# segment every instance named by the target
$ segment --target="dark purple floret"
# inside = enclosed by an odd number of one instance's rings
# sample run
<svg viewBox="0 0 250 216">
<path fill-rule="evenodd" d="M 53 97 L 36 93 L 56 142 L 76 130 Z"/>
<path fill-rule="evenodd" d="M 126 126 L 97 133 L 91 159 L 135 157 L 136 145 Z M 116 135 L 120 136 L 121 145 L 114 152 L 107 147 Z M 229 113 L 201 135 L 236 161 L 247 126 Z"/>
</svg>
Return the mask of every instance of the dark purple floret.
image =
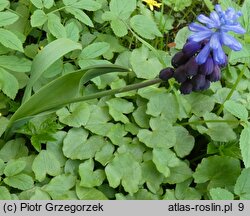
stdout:
<svg viewBox="0 0 250 216">
<path fill-rule="evenodd" d="M 186 63 L 188 59 L 188 55 L 187 57 L 181 50 L 180 52 L 176 53 L 173 57 L 171 61 L 172 66 L 175 68 L 179 67 L 181 65 Z"/>
<path fill-rule="evenodd" d="M 185 68 L 182 64 L 182 66 L 178 67 L 174 73 L 173 77 L 175 78 L 177 82 L 182 83 L 187 80 L 188 77 L 187 76 L 185 72 Z"/>
<path fill-rule="evenodd" d="M 201 49 L 201 44 L 197 42 L 193 41 L 191 41 L 187 42 L 184 46 L 182 52 L 183 50 L 183 52 L 186 56 L 191 57 Z"/>
<path fill-rule="evenodd" d="M 212 73 L 214 69 L 214 62 L 211 56 L 209 56 L 206 61 L 205 63 L 200 66 L 200 73 L 206 75 L 208 75 Z"/>
<path fill-rule="evenodd" d="M 206 83 L 206 79 L 205 75 L 200 74 L 196 74 L 198 75 L 193 76 L 191 80 L 192 80 L 193 89 L 194 91 L 198 91 L 203 89 Z"/>
<path fill-rule="evenodd" d="M 200 90 L 205 90 L 209 88 L 210 87 L 210 83 L 212 83 L 207 79 L 206 78 L 205 83 L 203 87 L 202 86 Z"/>
<path fill-rule="evenodd" d="M 190 94 L 192 92 L 193 86 L 191 80 L 187 79 L 189 80 L 187 80 L 181 84 L 180 88 L 180 92 L 183 94 Z"/>
<path fill-rule="evenodd" d="M 188 76 L 193 76 L 197 74 L 199 67 L 199 66 L 196 61 L 195 58 L 196 57 L 192 57 L 185 65 L 184 68 L 185 66 L 185 72 L 187 75 Z"/>
<path fill-rule="evenodd" d="M 174 69 L 169 67 L 167 68 L 165 68 L 160 71 L 159 78 L 162 80 L 166 81 L 171 78 L 172 78 L 174 73 Z"/>
<path fill-rule="evenodd" d="M 207 75 L 207 79 L 211 81 L 211 82 L 215 82 L 219 80 L 220 80 L 221 76 L 221 71 L 219 66 L 217 65 L 215 65 L 214 68 L 213 72 L 208 76 Z"/>
</svg>

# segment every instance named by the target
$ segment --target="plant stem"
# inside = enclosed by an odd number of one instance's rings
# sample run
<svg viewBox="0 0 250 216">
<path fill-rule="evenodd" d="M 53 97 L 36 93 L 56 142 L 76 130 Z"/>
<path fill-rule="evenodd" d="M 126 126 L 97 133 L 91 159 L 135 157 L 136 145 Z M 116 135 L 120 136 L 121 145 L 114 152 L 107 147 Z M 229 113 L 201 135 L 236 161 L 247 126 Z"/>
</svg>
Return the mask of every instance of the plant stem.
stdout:
<svg viewBox="0 0 250 216">
<path fill-rule="evenodd" d="M 232 120 L 201 120 L 199 121 L 193 121 L 181 123 L 176 123 L 176 125 L 181 125 L 183 126 L 193 124 L 197 124 L 212 123 L 236 123 L 240 124 L 241 123 L 240 121 Z"/>
<path fill-rule="evenodd" d="M 218 111 L 217 110 L 217 115 L 220 115 L 223 110 L 225 102 L 230 99 L 239 83 L 242 78 L 243 77 L 246 66 L 247 66 L 246 63 L 245 63 L 236 81 L 231 89 L 231 90 L 224 101 L 221 105 Z"/>
<path fill-rule="evenodd" d="M 109 90 L 103 91 L 97 93 L 70 99 L 72 100 L 67 100 L 67 102 L 63 101 L 59 104 L 56 104 L 56 107 L 66 105 L 70 103 L 85 101 L 106 96 L 112 95 L 129 91 L 135 90 L 146 87 L 152 85 L 162 82 L 162 80 L 158 78 L 155 78 L 155 79 L 139 83 L 129 85 L 121 88 Z M 51 109 L 53 109 L 55 105 L 53 105 L 52 104 Z"/>
</svg>

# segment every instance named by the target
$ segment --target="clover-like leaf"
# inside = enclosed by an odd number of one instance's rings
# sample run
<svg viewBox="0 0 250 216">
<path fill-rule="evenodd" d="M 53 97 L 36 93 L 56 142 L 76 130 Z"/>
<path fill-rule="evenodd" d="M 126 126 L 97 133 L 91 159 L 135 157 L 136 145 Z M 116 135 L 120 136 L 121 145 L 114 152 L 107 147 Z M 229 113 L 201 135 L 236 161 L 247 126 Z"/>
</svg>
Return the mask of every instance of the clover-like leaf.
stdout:
<svg viewBox="0 0 250 216">
<path fill-rule="evenodd" d="M 164 175 L 162 174 L 158 171 L 157 170 L 154 163 L 151 161 L 145 161 L 142 165 L 142 178 L 143 182 L 146 182 L 147 186 L 151 192 L 156 193 L 160 189 L 160 185 L 162 184 L 164 179 Z"/>
<path fill-rule="evenodd" d="M 234 199 L 234 195 L 229 191 L 223 188 L 219 188 L 220 187 L 216 188 L 211 188 L 210 191 L 209 190 L 211 196 L 213 200 L 232 200 Z"/>
<path fill-rule="evenodd" d="M 21 174 L 16 174 L 18 175 L 11 176 L 4 178 L 4 183 L 12 187 L 22 190 L 26 190 L 31 189 L 34 185 L 34 183 L 32 177 L 26 174 L 20 173 Z"/>
<path fill-rule="evenodd" d="M 82 187 L 78 184 L 76 184 L 76 193 L 79 199 L 82 200 L 107 200 L 107 197 L 99 190 L 95 188 L 90 188 Z"/>
<path fill-rule="evenodd" d="M 60 174 L 61 172 L 60 164 L 55 155 L 48 151 L 44 150 L 42 150 L 37 156 L 34 160 L 33 164 L 32 165 L 32 169 L 34 172 L 37 180 L 41 182 L 42 181 L 45 179 L 47 173 L 48 174 L 52 176 L 56 176 Z"/>
<path fill-rule="evenodd" d="M 6 166 L 4 170 L 4 174 L 7 176 L 13 176 L 19 173 L 25 168 L 26 164 L 26 162 L 25 161 L 11 160 L 13 161 L 9 161 Z"/>
<path fill-rule="evenodd" d="M 28 149 L 25 145 L 25 140 L 21 138 L 16 139 L 12 140 L 11 140 L 6 143 L 0 150 L 0 158 L 5 162 L 9 161 L 11 159 L 16 159 L 20 157 L 23 157 L 28 155 Z"/>
<path fill-rule="evenodd" d="M 63 151 L 65 156 L 72 159 L 85 159 L 92 158 L 95 156 L 96 152 L 100 150 L 106 143 L 106 142 L 103 137 L 95 135 L 96 136 L 91 136 L 88 140 L 88 133 L 85 129 L 81 128 L 73 128 L 71 129 L 70 129 L 63 142 Z"/>
<path fill-rule="evenodd" d="M 235 184 L 236 180 L 240 173 L 240 164 L 239 160 L 231 157 L 225 156 L 210 156 L 212 157 L 204 158 L 201 162 L 197 167 L 194 174 L 193 173 L 194 181 L 197 183 L 203 183 L 208 182 L 208 189 L 215 187 L 227 187 L 232 186 Z"/>
<path fill-rule="evenodd" d="M 240 198 L 240 199 L 245 200 L 249 200 L 250 198 L 250 168 L 246 168 L 248 169 L 243 169 L 241 173 L 236 182 L 234 189 L 235 194 L 241 197 Z"/>
<path fill-rule="evenodd" d="M 8 189 L 4 186 L 0 186 L 0 200 L 11 200 L 11 195 Z"/>
<path fill-rule="evenodd" d="M 162 69 L 162 66 L 159 60 L 155 57 L 151 57 L 149 54 L 149 49 L 144 46 L 140 47 L 142 48 L 132 50 L 131 59 L 132 60 L 130 60 L 133 70 L 138 78 L 148 79 L 152 79 L 156 77 L 161 69 Z"/>
<path fill-rule="evenodd" d="M 45 191 L 54 199 L 62 199 L 65 194 L 75 185 L 76 181 L 76 177 L 69 174 L 61 174 L 63 175 L 59 175 L 51 179 L 51 180 L 44 188 Z"/>
<path fill-rule="evenodd" d="M 189 134 L 188 130 L 183 127 L 179 126 L 174 127 L 174 128 L 176 135 L 176 142 L 174 146 L 174 149 L 176 153 L 179 157 L 183 157 L 189 154 L 193 148 L 194 146 L 194 137 Z"/>
<path fill-rule="evenodd" d="M 141 129 L 137 135 L 140 141 L 144 143 L 149 147 L 154 148 L 160 147 L 165 148 L 170 148 L 174 146 L 176 141 L 176 137 L 174 129 L 172 125 L 166 120 L 158 117 L 159 118 L 153 118 L 150 120 L 150 124 L 152 129 L 152 131 L 147 129 Z"/>
<path fill-rule="evenodd" d="M 158 170 L 160 172 L 166 177 L 169 177 L 170 175 L 170 167 L 175 167 L 179 165 L 180 164 L 180 160 L 178 159 L 173 151 L 167 148 L 154 148 L 153 151 L 153 159 L 152 159 Z"/>
<path fill-rule="evenodd" d="M 105 178 L 105 174 L 103 170 L 100 169 L 93 171 L 94 167 L 94 163 L 93 159 L 90 159 L 79 165 L 79 174 L 81 178 L 80 185 L 80 186 L 87 187 L 91 188 L 92 187 L 101 185 Z"/>
<path fill-rule="evenodd" d="M 56 114 L 58 115 L 59 119 L 59 121 L 69 126 L 74 127 L 78 127 L 86 125 L 87 121 L 88 122 L 90 114 L 90 107 L 88 103 L 84 102 L 80 103 L 76 103 L 70 104 L 68 108 L 65 107 L 57 111 Z"/>
<path fill-rule="evenodd" d="M 109 110 L 110 115 L 114 118 L 114 120 L 123 122 L 124 123 L 128 123 L 129 121 L 129 119 L 123 114 L 128 114 L 132 112 L 134 108 L 133 103 L 127 101 L 127 100 L 120 98 L 113 98 L 105 102 L 108 104 Z"/>
<path fill-rule="evenodd" d="M 130 24 L 134 31 L 140 35 L 141 36 L 147 39 L 155 39 L 155 37 L 162 37 L 162 35 L 157 26 L 155 22 L 147 16 L 141 15 L 134 15 L 130 20 Z"/>
<path fill-rule="evenodd" d="M 119 186 L 120 182 L 124 188 L 124 190 L 132 194 L 139 190 L 139 184 L 141 180 L 141 167 L 139 163 L 133 157 L 130 153 L 124 153 L 122 154 L 117 154 L 113 160 L 106 166 L 105 170 L 110 186 L 115 188 Z"/>
</svg>

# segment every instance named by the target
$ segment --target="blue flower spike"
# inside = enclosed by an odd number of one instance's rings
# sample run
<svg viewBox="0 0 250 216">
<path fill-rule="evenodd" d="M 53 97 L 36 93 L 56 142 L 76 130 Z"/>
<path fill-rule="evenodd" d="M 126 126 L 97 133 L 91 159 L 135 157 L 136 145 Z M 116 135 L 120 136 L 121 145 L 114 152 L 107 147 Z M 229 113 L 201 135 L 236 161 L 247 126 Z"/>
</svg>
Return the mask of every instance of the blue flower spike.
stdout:
<svg viewBox="0 0 250 216">
<path fill-rule="evenodd" d="M 241 43 L 228 33 L 233 32 L 237 34 L 243 34 L 247 32 L 240 24 L 237 19 L 243 14 L 230 7 L 226 10 L 224 12 L 218 3 L 215 7 L 215 11 L 211 12 L 209 16 L 201 14 L 197 16 L 198 23 L 194 22 L 189 25 L 189 30 L 192 32 L 182 50 L 173 57 L 171 62 L 173 67 L 175 68 L 171 73 L 172 76 L 168 76 L 168 78 L 174 77 L 177 82 L 181 83 L 180 90 L 182 94 L 188 94 L 194 91 L 200 91 L 208 89 L 210 85 L 210 82 L 215 82 L 221 79 L 221 68 L 225 67 L 228 63 L 227 56 L 223 49 L 224 45 L 234 51 L 238 51 L 242 49 Z"/>
</svg>

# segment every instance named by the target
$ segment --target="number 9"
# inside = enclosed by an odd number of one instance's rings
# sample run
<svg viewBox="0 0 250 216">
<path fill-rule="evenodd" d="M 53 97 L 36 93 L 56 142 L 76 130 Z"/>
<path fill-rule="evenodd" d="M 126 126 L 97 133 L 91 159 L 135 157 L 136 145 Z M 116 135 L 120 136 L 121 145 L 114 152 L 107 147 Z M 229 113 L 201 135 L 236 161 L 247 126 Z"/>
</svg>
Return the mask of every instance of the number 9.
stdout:
<svg viewBox="0 0 250 216">
<path fill-rule="evenodd" d="M 238 209 L 239 211 L 243 211 L 244 209 L 244 204 L 243 203 L 239 203 L 238 205 Z"/>
</svg>

